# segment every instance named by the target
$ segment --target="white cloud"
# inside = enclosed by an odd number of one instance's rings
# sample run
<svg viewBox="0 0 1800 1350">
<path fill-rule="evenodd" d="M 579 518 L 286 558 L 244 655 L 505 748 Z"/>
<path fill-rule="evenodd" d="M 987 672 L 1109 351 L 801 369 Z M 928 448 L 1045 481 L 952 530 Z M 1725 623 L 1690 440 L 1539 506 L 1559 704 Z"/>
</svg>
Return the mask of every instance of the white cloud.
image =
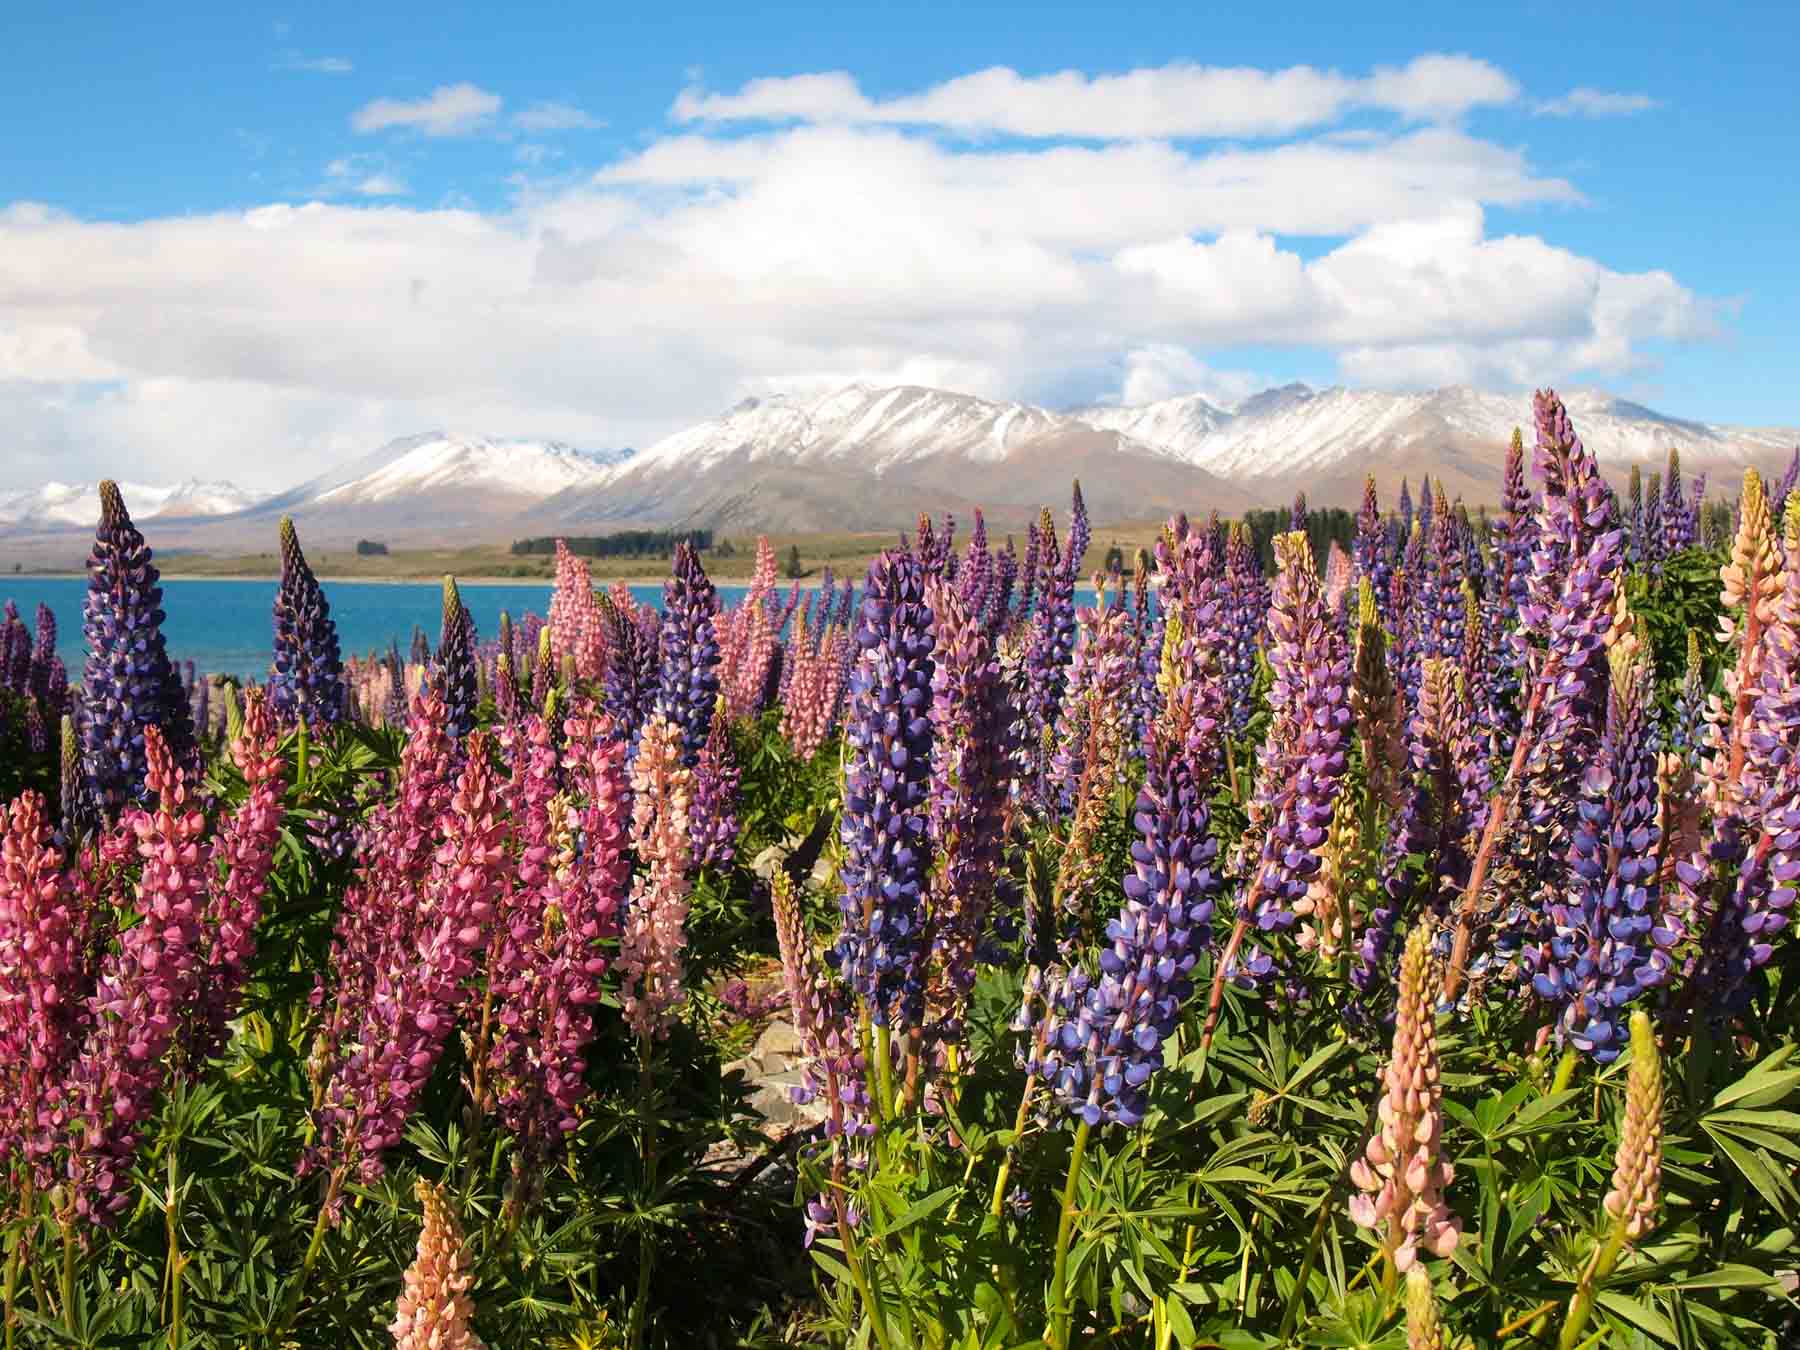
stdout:
<svg viewBox="0 0 1800 1350">
<path fill-rule="evenodd" d="M 391 128 L 410 128 L 432 137 L 460 136 L 480 131 L 492 123 L 502 107 L 503 98 L 467 82 L 437 87 L 428 97 L 417 100 L 376 99 L 357 110 L 350 119 L 353 129 L 360 133 L 370 133 Z"/>
<path fill-rule="evenodd" d="M 1058 400 L 1058 392 L 1114 387 L 1132 401 L 1197 389 L 1229 401 L 1255 382 L 1218 353 L 1254 345 L 1298 348 L 1360 380 L 1398 385 L 1455 379 L 1516 384 L 1628 374 L 1642 367 L 1646 344 L 1707 338 L 1715 310 L 1665 271 L 1624 273 L 1528 233 L 1489 233 L 1490 209 L 1580 201 L 1575 185 L 1536 172 L 1523 152 L 1441 124 L 1200 150 L 1154 141 L 961 148 L 901 127 L 839 123 L 715 135 L 692 129 L 659 139 L 581 182 L 530 182 L 499 212 L 354 200 L 356 189 L 400 177 L 380 155 L 348 155 L 326 167 L 325 188 L 347 199 L 123 223 L 84 221 L 33 203 L 0 207 L 0 424 L 9 428 L 0 486 L 137 465 L 161 478 L 230 471 L 248 487 L 279 488 L 389 437 L 433 426 L 540 433 L 594 446 L 641 444 L 751 393 L 827 387 L 851 378 L 942 384 L 992 396 Z M 1409 89 L 1425 106 L 1435 97 L 1423 75 Z"/>
<path fill-rule="evenodd" d="M 404 180 L 387 173 L 375 173 L 364 178 L 356 184 L 356 192 L 365 197 L 409 196 L 410 189 Z"/>
<path fill-rule="evenodd" d="M 335 56 L 308 58 L 295 53 L 287 53 L 276 65 L 277 69 L 311 73 L 341 75 L 353 73 L 354 65 L 349 59 Z"/>
<path fill-rule="evenodd" d="M 1537 102 L 1533 107 L 1536 114 L 1559 117 L 1578 117 L 1597 118 L 1635 115 L 1662 106 L 1658 100 L 1646 94 L 1609 92 L 1586 87 L 1578 87 L 1557 98 Z"/>
<path fill-rule="evenodd" d="M 1129 407 L 1197 393 L 1219 406 L 1230 407 L 1271 383 L 1253 372 L 1216 369 L 1184 347 L 1166 343 L 1156 343 L 1132 349 L 1126 355 L 1116 402 Z"/>
<path fill-rule="evenodd" d="M 551 101 L 542 101 L 533 104 L 515 114 L 511 120 L 516 128 L 533 134 L 569 130 L 592 129 L 604 124 L 578 107 L 566 103 Z"/>
<path fill-rule="evenodd" d="M 1002 133 L 1036 138 L 1147 139 L 1285 135 L 1330 122 L 1356 108 L 1376 108 L 1423 120 L 1451 119 L 1479 106 L 1512 102 L 1519 92 L 1514 80 L 1491 64 L 1468 56 L 1426 54 L 1399 68 L 1380 67 L 1365 77 L 1301 66 L 1272 71 L 1181 63 L 1093 77 L 1075 70 L 1028 77 L 1006 67 L 995 67 L 951 80 L 915 95 L 879 101 L 866 97 L 848 72 L 833 72 L 754 80 L 732 95 L 689 89 L 677 98 L 671 114 L 683 122 L 788 121 L 931 126 L 969 133 Z"/>
</svg>

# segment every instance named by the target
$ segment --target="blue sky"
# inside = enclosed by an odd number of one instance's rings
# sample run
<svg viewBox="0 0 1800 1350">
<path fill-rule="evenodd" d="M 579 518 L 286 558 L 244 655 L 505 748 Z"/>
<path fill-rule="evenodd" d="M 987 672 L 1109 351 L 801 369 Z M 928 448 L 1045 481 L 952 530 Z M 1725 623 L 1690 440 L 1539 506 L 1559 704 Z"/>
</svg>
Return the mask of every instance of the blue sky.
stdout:
<svg viewBox="0 0 1800 1350">
<path fill-rule="evenodd" d="M 1738 6 L 1716 23 L 1676 5 L 1443 7 L 1422 23 L 1411 5 L 1287 5 L 1278 12 L 1183 5 L 559 6 L 256 6 L 186 5 L 173 14 L 14 3 L 0 57 L 0 407 L 14 442 L 0 462 L 0 488 L 129 467 L 140 478 L 204 475 L 272 488 L 388 437 L 430 426 L 639 445 L 744 396 L 852 379 L 911 380 L 1057 404 L 1205 391 L 1223 400 L 1285 378 L 1382 386 L 1596 384 L 1687 417 L 1793 426 L 1800 272 L 1790 257 L 1796 199 L 1792 7 Z"/>
</svg>

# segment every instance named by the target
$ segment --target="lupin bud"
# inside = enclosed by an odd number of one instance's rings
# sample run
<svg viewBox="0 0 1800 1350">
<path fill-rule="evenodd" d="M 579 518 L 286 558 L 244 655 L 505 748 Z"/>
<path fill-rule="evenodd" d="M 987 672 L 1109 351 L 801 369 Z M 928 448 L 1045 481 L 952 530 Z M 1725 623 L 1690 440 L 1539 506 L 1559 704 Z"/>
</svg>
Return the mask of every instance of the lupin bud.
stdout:
<svg viewBox="0 0 1800 1350">
<path fill-rule="evenodd" d="M 1351 1178 L 1361 1193 L 1350 1199 L 1350 1216 L 1360 1226 L 1376 1230 L 1396 1270 L 1405 1272 L 1417 1261 L 1420 1249 L 1445 1257 L 1457 1246 L 1461 1226 L 1442 1198 L 1455 1173 L 1441 1151 L 1442 1112 L 1435 1024 L 1436 983 L 1430 977 L 1432 929 L 1422 923 L 1412 931 L 1401 963 L 1400 990 L 1391 1055 L 1382 1077 L 1383 1093 L 1378 1105 L 1379 1127 L 1369 1140 L 1364 1156 L 1351 1165 Z"/>
<path fill-rule="evenodd" d="M 1443 1329 L 1438 1309 L 1436 1293 L 1430 1276 L 1422 1265 L 1415 1265 L 1408 1271 L 1406 1293 L 1407 1325 L 1407 1350 L 1448 1350 L 1449 1341 Z"/>
<path fill-rule="evenodd" d="M 1629 1071 L 1625 1113 L 1610 1190 L 1604 1200 L 1605 1211 L 1621 1225 L 1628 1240 L 1640 1239 L 1653 1226 L 1659 1199 L 1662 1145 L 1662 1069 L 1654 1029 L 1646 1012 L 1634 1011 L 1631 1021 L 1632 1060 Z"/>
</svg>

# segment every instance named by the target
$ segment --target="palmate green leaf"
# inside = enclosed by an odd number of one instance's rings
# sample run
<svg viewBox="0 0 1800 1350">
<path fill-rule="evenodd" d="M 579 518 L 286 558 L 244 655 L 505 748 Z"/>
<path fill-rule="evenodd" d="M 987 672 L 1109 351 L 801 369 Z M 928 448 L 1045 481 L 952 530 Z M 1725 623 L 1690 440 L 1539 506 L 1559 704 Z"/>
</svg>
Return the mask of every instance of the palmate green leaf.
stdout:
<svg viewBox="0 0 1800 1350">
<path fill-rule="evenodd" d="M 1681 1345 L 1682 1339 L 1676 1327 L 1666 1316 L 1649 1304 L 1615 1290 L 1603 1289 L 1596 1291 L 1595 1300 L 1600 1307 L 1666 1344 Z"/>
<path fill-rule="evenodd" d="M 1777 1214 L 1788 1214 L 1800 1209 L 1800 1197 L 1789 1180 L 1781 1174 L 1766 1153 L 1735 1138 L 1731 1132 L 1712 1129 L 1703 1119 L 1702 1126 L 1745 1180 L 1757 1190 Z"/>
<path fill-rule="evenodd" d="M 1788 1069 L 1784 1067 L 1800 1047 L 1790 1042 L 1769 1055 L 1736 1082 L 1723 1089 L 1715 1096 L 1712 1104 L 1715 1110 L 1735 1105 L 1747 1109 L 1772 1106 L 1800 1088 L 1800 1068 Z"/>
<path fill-rule="evenodd" d="M 1669 1287 L 1680 1290 L 1710 1289 L 1714 1288 L 1757 1289 L 1767 1292 L 1778 1292 L 1784 1289 L 1780 1279 L 1771 1273 L 1741 1264 L 1727 1263 L 1710 1270 L 1672 1282 Z"/>
</svg>

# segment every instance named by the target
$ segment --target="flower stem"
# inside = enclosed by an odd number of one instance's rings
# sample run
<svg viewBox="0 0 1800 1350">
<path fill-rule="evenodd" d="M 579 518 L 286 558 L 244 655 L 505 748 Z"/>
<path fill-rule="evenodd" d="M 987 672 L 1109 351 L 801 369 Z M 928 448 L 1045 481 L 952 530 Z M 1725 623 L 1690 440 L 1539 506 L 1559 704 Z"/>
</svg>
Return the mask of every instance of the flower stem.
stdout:
<svg viewBox="0 0 1800 1350">
<path fill-rule="evenodd" d="M 1070 1350 L 1072 1315 L 1066 1281 L 1068 1249 L 1074 1226 L 1075 1201 L 1081 1169 L 1090 1133 L 1090 1126 L 1083 1120 L 1076 1132 L 1064 1191 L 1055 1250 L 1051 1294 L 1052 1301 L 1050 1334 L 1045 1338 L 1053 1350 Z"/>
<path fill-rule="evenodd" d="M 1550 1095 L 1555 1095 L 1567 1088 L 1577 1066 L 1578 1052 L 1571 1047 L 1565 1050 L 1550 1088 Z"/>
<path fill-rule="evenodd" d="M 643 1132 L 646 1196 L 653 1202 L 658 1170 L 657 1133 L 654 1123 L 650 1121 L 649 1098 L 652 1081 L 650 1041 L 646 1038 L 641 1043 L 639 1102 L 640 1122 Z M 647 1308 L 655 1251 L 647 1223 L 640 1233 L 639 1266 L 637 1289 L 629 1317 L 627 1343 L 631 1350 L 636 1350 L 641 1343 L 645 1313 Z"/>
<path fill-rule="evenodd" d="M 1626 1236 L 1624 1220 L 1619 1220 L 1614 1223 L 1606 1241 L 1597 1251 L 1585 1270 L 1571 1299 L 1558 1342 L 1558 1350 L 1572 1350 L 1581 1343 L 1582 1336 L 1592 1311 L 1596 1288 L 1612 1271 L 1625 1246 Z"/>
<path fill-rule="evenodd" d="M 181 1191 L 180 1186 L 179 1151 L 180 1138 L 178 1133 L 170 1142 L 167 1165 L 168 1185 L 164 1204 L 167 1242 L 166 1277 L 169 1290 L 169 1350 L 179 1350 L 183 1343 L 183 1294 L 185 1261 L 181 1253 L 179 1236 Z"/>
</svg>

